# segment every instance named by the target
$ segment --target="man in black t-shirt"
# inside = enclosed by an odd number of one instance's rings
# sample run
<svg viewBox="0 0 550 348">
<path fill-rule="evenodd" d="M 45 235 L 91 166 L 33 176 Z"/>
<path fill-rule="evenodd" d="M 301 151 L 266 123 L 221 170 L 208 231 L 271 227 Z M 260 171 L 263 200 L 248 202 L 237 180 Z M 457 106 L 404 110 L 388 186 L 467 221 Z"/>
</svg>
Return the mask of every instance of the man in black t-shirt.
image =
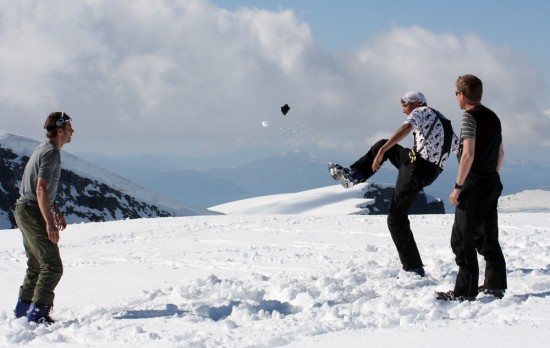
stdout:
<svg viewBox="0 0 550 348">
<path fill-rule="evenodd" d="M 449 198 L 451 204 L 456 206 L 455 218 L 451 238 L 451 245 L 459 269 L 454 290 L 438 293 L 437 298 L 444 300 L 474 300 L 479 292 L 502 298 L 507 287 L 506 264 L 498 239 L 498 224 L 497 203 L 503 188 L 499 175 L 504 155 L 501 122 L 494 112 L 481 104 L 481 99 L 483 90 L 481 80 L 472 74 L 459 77 L 456 83 L 456 95 L 460 108 L 464 110 L 461 122 L 461 141 L 460 162 L 454 189 Z M 484 256 L 486 263 L 484 284 L 478 287 L 479 271 L 477 253 Z"/>
</svg>

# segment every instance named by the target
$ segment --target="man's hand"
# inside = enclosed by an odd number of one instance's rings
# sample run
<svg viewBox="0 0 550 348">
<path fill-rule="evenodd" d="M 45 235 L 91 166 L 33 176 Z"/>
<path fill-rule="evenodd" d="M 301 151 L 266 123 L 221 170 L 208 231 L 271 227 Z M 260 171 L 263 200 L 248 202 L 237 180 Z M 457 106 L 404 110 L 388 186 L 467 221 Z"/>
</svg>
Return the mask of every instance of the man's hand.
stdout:
<svg viewBox="0 0 550 348">
<path fill-rule="evenodd" d="M 451 193 L 449 197 L 449 201 L 451 205 L 456 206 L 460 203 L 458 199 L 461 192 L 461 190 L 459 189 L 454 189 Z"/>
<path fill-rule="evenodd" d="M 374 172 L 378 171 L 381 167 L 382 161 L 383 163 L 385 153 L 396 144 L 402 140 L 410 133 L 413 128 L 410 123 L 405 123 L 396 130 L 395 132 L 386 142 L 379 150 L 376 156 L 373 161 L 372 168 Z"/>
<path fill-rule="evenodd" d="M 376 156 L 373 161 L 372 168 L 373 171 L 376 172 L 381 168 L 381 164 L 383 160 L 383 155 L 385 154 L 381 151 L 378 151 L 377 155 Z"/>
<path fill-rule="evenodd" d="M 53 220 L 48 222 L 46 227 L 48 236 L 48 238 L 52 243 L 56 244 L 58 243 L 60 238 L 59 235 L 59 230 L 55 222 Z"/>
<path fill-rule="evenodd" d="M 58 228 L 59 231 L 63 231 L 66 228 L 67 224 L 67 223 L 62 213 L 55 213 L 54 215 L 55 223 Z"/>
</svg>

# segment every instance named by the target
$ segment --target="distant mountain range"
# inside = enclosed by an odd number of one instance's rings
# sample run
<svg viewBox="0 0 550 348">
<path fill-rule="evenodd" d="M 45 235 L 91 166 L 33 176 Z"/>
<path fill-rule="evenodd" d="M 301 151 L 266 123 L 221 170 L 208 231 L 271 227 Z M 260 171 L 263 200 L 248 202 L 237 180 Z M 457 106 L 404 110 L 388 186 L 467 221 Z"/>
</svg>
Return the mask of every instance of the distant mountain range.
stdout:
<svg viewBox="0 0 550 348">
<path fill-rule="evenodd" d="M 64 151 L 62 151 L 62 170 L 60 184 L 57 197 L 61 207 L 69 223 L 142 218 L 143 217 L 160 217 L 216 214 L 206 209 L 194 207 L 162 196 L 157 193 L 146 190 L 121 177 L 80 159 Z M 23 171 L 30 155 L 39 142 L 23 137 L 0 131 L 0 229 L 14 227 L 13 209 L 16 200 L 19 196 L 18 192 Z"/>
<path fill-rule="evenodd" d="M 362 154 L 344 154 L 332 153 L 328 151 L 312 155 L 305 151 L 282 151 L 270 146 L 245 148 L 241 150 L 219 155 L 190 158 L 172 155 L 144 155 L 120 157 L 112 157 L 96 154 L 78 154 L 83 158 L 131 180 L 141 186 L 181 202 L 205 208 L 244 199 L 267 195 L 299 192 L 337 184 L 329 176 L 327 170 L 327 162 L 332 161 L 348 166 Z M 501 175 L 504 186 L 503 196 L 527 190 L 550 190 L 550 161 L 518 161 L 507 155 Z M 448 203 L 448 196 L 452 190 L 457 173 L 458 164 L 453 156 L 440 176 L 433 184 L 425 188 L 426 194 L 442 200 L 446 212 L 453 212 L 455 208 Z M 377 183 L 394 184 L 398 172 L 387 162 L 371 180 Z"/>
<path fill-rule="evenodd" d="M 170 167 L 170 161 L 161 157 L 148 159 L 140 158 L 135 162 L 115 161 L 120 168 L 125 168 L 129 180 L 62 150 L 62 170 L 57 199 L 69 223 L 106 221 L 137 218 L 221 214 L 211 210 L 196 207 L 196 203 L 209 206 L 229 201 L 237 201 L 244 198 L 263 196 L 286 192 L 299 192 L 318 187 L 336 185 L 328 175 L 325 163 L 299 152 L 289 152 L 271 156 L 238 166 L 219 169 L 204 167 L 204 172 L 191 169 L 183 169 L 156 171 L 150 168 L 140 168 L 135 165 L 157 163 L 157 167 Z M 15 227 L 13 212 L 23 171 L 30 155 L 39 142 L 31 139 L 0 131 L 0 229 Z M 385 214 L 393 188 L 373 186 L 364 196 L 371 206 L 367 214 Z M 415 209 L 415 213 L 444 213 L 442 202 L 435 202 L 435 208 L 426 204 L 427 198 L 423 195 Z M 133 181 L 150 189 L 145 189 L 133 183 Z"/>
<path fill-rule="evenodd" d="M 223 155 L 200 158 L 187 158 L 170 155 L 144 155 L 112 158 L 96 154 L 85 153 L 80 156 L 131 180 L 141 186 L 171 198 L 197 206 L 206 208 L 228 202 L 273 194 L 297 192 L 337 184 L 328 174 L 327 165 L 329 160 L 347 164 L 349 161 L 339 159 L 335 156 L 327 159 L 313 156 L 303 152 L 295 151 L 278 152 L 272 147 L 245 149 L 241 152 L 235 152 Z M 377 173 L 377 182 L 395 182 L 395 169 L 388 167 Z"/>
<path fill-rule="evenodd" d="M 122 157 L 111 157 L 90 153 L 81 154 L 77 157 L 63 150 L 62 157 L 62 176 L 59 199 L 65 210 L 69 222 L 104 221 L 144 217 L 177 216 L 215 214 L 215 206 L 255 197 L 302 192 L 313 189 L 339 185 L 327 174 L 327 161 L 334 161 L 347 166 L 354 161 L 328 152 L 321 157 L 298 151 L 279 152 L 274 147 L 246 148 L 232 153 L 204 157 L 188 158 L 171 155 L 142 155 Z M 14 227 L 12 212 L 24 166 L 30 154 L 40 142 L 0 131 L 0 228 Z M 546 174 L 550 168 L 550 163 L 530 163 L 508 160 L 504 164 L 501 176 L 505 187 L 503 195 L 508 195 L 527 190 L 550 190 L 550 178 Z M 425 189 L 425 195 L 421 195 L 411 213 L 434 213 L 453 212 L 454 208 L 446 202 L 456 176 L 457 161 L 450 161 L 447 168 L 433 184 Z M 369 203 L 369 214 L 385 214 L 397 171 L 387 163 L 372 179 L 369 192 L 365 192 L 364 200 L 374 198 L 374 202 Z"/>
</svg>

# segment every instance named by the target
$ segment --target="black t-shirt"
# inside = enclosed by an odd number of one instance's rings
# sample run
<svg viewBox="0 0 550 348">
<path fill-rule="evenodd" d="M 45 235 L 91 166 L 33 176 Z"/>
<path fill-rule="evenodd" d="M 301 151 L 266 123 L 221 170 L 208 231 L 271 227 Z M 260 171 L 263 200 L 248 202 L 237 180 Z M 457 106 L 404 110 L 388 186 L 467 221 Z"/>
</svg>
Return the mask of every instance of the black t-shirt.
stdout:
<svg viewBox="0 0 550 348">
<path fill-rule="evenodd" d="M 479 175 L 492 174 L 497 172 L 498 161 L 499 157 L 499 151 L 502 141 L 502 132 L 501 123 L 498 117 L 493 111 L 482 105 L 478 105 L 466 111 L 463 120 L 463 129 L 465 121 L 469 120 L 474 122 L 468 124 L 469 130 L 473 130 L 471 126 L 475 126 L 475 148 L 474 161 L 471 168 L 470 173 Z M 465 138 L 473 137 L 470 135 Z M 464 138 L 464 131 L 462 135 Z"/>
</svg>

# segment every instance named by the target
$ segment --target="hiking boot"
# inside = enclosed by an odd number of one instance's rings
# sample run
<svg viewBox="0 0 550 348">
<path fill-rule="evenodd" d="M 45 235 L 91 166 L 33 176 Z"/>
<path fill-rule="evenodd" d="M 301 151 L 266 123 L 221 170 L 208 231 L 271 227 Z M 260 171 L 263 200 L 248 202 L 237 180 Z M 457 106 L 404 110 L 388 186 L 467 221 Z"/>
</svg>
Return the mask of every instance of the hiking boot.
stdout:
<svg viewBox="0 0 550 348">
<path fill-rule="evenodd" d="M 328 165 L 328 169 L 329 173 L 334 180 L 339 180 L 339 177 L 343 175 L 344 173 L 345 168 L 340 165 L 336 163 L 329 162 Z"/>
<path fill-rule="evenodd" d="M 346 178 L 347 174 L 349 171 L 348 167 L 347 169 L 338 164 L 329 162 L 328 165 L 328 169 L 329 173 L 333 179 L 339 181 L 341 185 L 345 188 L 348 188 L 353 186 L 353 182 L 352 182 Z"/>
<path fill-rule="evenodd" d="M 437 292 L 436 297 L 437 300 L 452 301 L 456 301 L 460 302 L 467 301 L 475 301 L 475 297 L 460 296 L 456 296 L 455 292 L 451 290 L 450 291 L 444 292 Z"/>
<path fill-rule="evenodd" d="M 499 299 L 501 299 L 503 298 L 505 293 L 505 289 L 488 289 L 483 286 L 478 287 L 478 291 L 479 293 L 483 293 L 489 295 L 491 295 Z"/>
<path fill-rule="evenodd" d="M 334 180 L 340 181 L 340 183 L 344 188 L 348 188 L 352 187 L 356 184 L 363 182 L 366 180 L 360 173 L 353 169 L 345 168 L 338 164 L 329 162 L 328 167 L 329 172 L 331 176 Z"/>
<path fill-rule="evenodd" d="M 34 322 L 38 324 L 43 324 L 48 326 L 56 322 L 49 316 L 52 306 L 39 304 L 37 303 L 32 303 L 27 314 L 27 318 L 29 322 Z"/>
<path fill-rule="evenodd" d="M 17 305 L 16 303 L 16 307 L 14 310 L 15 319 L 23 317 L 26 317 L 30 306 L 31 305 L 31 301 L 23 300 L 25 299 L 18 298 Z"/>
</svg>

